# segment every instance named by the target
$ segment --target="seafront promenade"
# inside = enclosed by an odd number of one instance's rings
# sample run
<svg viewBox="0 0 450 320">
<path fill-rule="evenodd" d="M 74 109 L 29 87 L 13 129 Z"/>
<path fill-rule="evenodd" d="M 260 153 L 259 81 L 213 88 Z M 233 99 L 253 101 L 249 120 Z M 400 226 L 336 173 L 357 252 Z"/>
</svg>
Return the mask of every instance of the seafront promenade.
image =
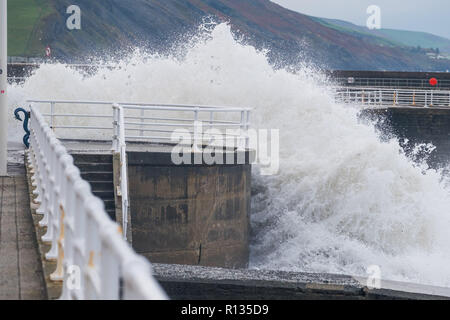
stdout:
<svg viewBox="0 0 450 320">
<path fill-rule="evenodd" d="M 30 211 L 30 204 L 28 192 L 28 187 L 24 165 L 19 163 L 10 163 L 8 167 L 8 177 L 0 177 L 0 300 L 43 300 L 47 298 L 41 264 L 37 246 L 36 236 Z"/>
</svg>

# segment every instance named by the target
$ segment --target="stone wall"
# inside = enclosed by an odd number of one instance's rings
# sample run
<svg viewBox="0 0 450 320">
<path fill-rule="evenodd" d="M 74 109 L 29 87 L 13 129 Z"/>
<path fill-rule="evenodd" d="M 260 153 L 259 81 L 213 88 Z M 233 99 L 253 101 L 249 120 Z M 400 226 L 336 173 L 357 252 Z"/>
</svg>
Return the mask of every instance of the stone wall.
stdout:
<svg viewBox="0 0 450 320">
<path fill-rule="evenodd" d="M 361 112 L 361 116 L 376 121 L 376 126 L 382 133 L 383 137 L 395 136 L 401 139 L 408 139 L 408 143 L 404 144 L 404 149 L 408 154 L 416 144 L 427 143 L 431 143 L 437 148 L 431 154 L 427 161 L 430 166 L 434 168 L 439 168 L 444 166 L 450 161 L 450 108 L 423 108 L 401 107 L 395 107 L 383 109 L 366 109 Z"/>
<path fill-rule="evenodd" d="M 154 262 L 159 263 L 184 264 L 233 268 L 242 268 L 248 266 L 249 252 L 249 223 L 251 192 L 251 166 L 248 162 L 241 165 L 173 165 L 170 159 L 170 153 L 128 152 L 129 166 L 130 206 L 133 244 L 134 249 Z"/>
</svg>

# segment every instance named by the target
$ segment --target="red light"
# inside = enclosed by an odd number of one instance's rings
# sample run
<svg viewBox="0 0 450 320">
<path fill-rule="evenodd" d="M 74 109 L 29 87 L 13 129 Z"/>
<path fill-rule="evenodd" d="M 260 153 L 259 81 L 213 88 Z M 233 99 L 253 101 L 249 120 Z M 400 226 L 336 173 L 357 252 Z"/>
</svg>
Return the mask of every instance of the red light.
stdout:
<svg viewBox="0 0 450 320">
<path fill-rule="evenodd" d="M 432 86 L 436 86 L 438 82 L 439 81 L 435 78 L 431 78 L 429 81 L 430 85 Z"/>
</svg>

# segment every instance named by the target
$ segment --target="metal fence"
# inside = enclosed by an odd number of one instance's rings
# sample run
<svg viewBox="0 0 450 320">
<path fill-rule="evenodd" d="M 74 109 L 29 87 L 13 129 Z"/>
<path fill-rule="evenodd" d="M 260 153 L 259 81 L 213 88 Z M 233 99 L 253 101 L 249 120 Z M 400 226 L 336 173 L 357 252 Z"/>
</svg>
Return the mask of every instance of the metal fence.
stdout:
<svg viewBox="0 0 450 320">
<path fill-rule="evenodd" d="M 249 137 L 248 132 L 250 125 L 250 117 L 251 109 L 247 108 L 183 105 L 173 105 L 149 104 L 140 106 L 127 104 L 121 104 L 125 111 L 125 122 L 126 140 L 136 141 L 171 142 L 175 129 L 180 133 L 184 133 L 191 136 L 192 140 L 197 140 L 202 144 L 206 144 L 214 140 L 225 145 L 228 141 L 233 141 L 235 145 L 243 145 L 247 148 L 249 144 Z M 213 130 L 219 130 L 221 134 L 215 134 Z"/>
<path fill-rule="evenodd" d="M 422 90 L 400 89 L 361 88 L 357 87 L 340 87 L 335 89 L 335 97 L 337 102 L 342 103 L 351 103 L 366 106 L 399 106 L 422 107 L 450 107 L 450 91 L 442 90 Z"/>
<path fill-rule="evenodd" d="M 251 109 L 247 108 L 194 105 L 158 104 L 119 103 L 100 101 L 74 101 L 52 100 L 28 100 L 29 105 L 39 105 L 45 109 L 43 115 L 48 119 L 50 127 L 63 138 L 72 136 L 80 137 L 84 133 L 89 132 L 88 138 L 99 132 L 104 132 L 104 139 L 109 140 L 118 134 L 113 124 L 120 120 L 115 118 L 114 110 L 120 107 L 123 111 L 123 126 L 126 142 L 146 142 L 171 143 L 172 135 L 177 129 L 192 135 L 193 138 L 198 138 L 204 142 L 208 142 L 212 140 L 220 140 L 220 136 L 213 134 L 209 130 L 230 131 L 221 138 L 227 140 L 238 140 L 238 143 L 248 146 Z M 66 137 L 64 133 L 70 134 Z"/>
<path fill-rule="evenodd" d="M 340 85 L 344 85 L 364 87 L 392 88 L 407 88 L 428 89 L 432 89 L 428 79 L 418 79 L 396 78 L 373 78 L 351 77 L 337 77 L 339 78 L 334 78 L 334 82 Z M 434 88 L 437 89 L 443 88 L 444 89 L 450 89 L 450 80 L 439 80 Z"/>
<path fill-rule="evenodd" d="M 8 64 L 13 64 L 11 63 L 18 64 L 41 64 L 45 62 L 46 60 L 46 59 L 34 57 L 28 57 L 12 56 L 8 56 L 7 59 Z"/>
<path fill-rule="evenodd" d="M 63 290 L 60 299 L 167 299 L 166 295 L 152 275 L 151 265 L 145 258 L 138 256 L 121 236 L 120 227 L 111 220 L 105 211 L 103 202 L 92 194 L 89 184 L 81 178 L 79 169 L 73 164 L 73 159 L 48 125 L 38 108 L 32 106 L 30 124 L 30 147 L 28 161 L 31 168 L 33 192 L 37 197 L 35 201 L 39 204 L 38 214 L 44 215 L 39 225 L 48 229 L 42 240 L 51 244 L 51 248 L 45 256 L 46 259 L 57 261 L 57 266 L 50 278 L 54 281 L 63 281 Z"/>
</svg>

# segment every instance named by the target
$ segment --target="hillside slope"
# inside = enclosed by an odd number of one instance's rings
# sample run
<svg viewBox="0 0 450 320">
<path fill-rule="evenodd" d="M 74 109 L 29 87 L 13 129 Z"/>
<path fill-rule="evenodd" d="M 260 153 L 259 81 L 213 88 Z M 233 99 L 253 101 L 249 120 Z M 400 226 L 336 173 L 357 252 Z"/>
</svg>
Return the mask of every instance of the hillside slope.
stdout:
<svg viewBox="0 0 450 320">
<path fill-rule="evenodd" d="M 87 56 L 95 54 L 116 52 L 131 47 L 145 47 L 161 51 L 174 41 L 179 39 L 179 35 L 193 31 L 205 16 L 214 16 L 221 20 L 230 22 L 234 30 L 245 36 L 248 42 L 256 46 L 271 49 L 271 59 L 284 63 L 294 63 L 300 59 L 310 61 L 324 68 L 337 69 L 360 69 L 422 71 L 444 71 L 450 68 L 450 60 L 432 60 L 423 53 L 378 35 L 349 32 L 319 21 L 315 18 L 291 11 L 267 0 L 104 0 L 100 1 L 84 0 L 76 0 L 82 11 L 82 30 L 68 31 L 65 25 L 66 17 L 66 8 L 74 2 L 70 0 L 14 0 L 21 1 L 45 2 L 51 7 L 41 14 L 29 37 L 34 45 L 28 45 L 28 54 L 42 55 L 44 46 L 50 45 L 56 58 L 69 61 L 81 61 Z M 10 28 L 14 34 L 19 29 Z"/>
<path fill-rule="evenodd" d="M 53 4 L 48 0 L 15 0 L 11 1 L 8 1 L 8 34 L 9 32 L 8 44 L 9 56 L 38 56 L 44 52 L 45 47 L 40 40 L 35 38 L 38 29 L 43 28 L 42 23 L 43 19 L 52 13 L 54 9 Z"/>
<path fill-rule="evenodd" d="M 318 21 L 330 27 L 333 27 L 341 31 L 352 32 L 379 37 L 384 39 L 394 44 L 399 45 L 414 47 L 430 48 L 434 49 L 438 48 L 442 52 L 450 54 L 450 39 L 423 32 L 389 29 L 371 30 L 365 27 L 356 25 L 345 21 L 333 19 L 315 18 Z"/>
</svg>

